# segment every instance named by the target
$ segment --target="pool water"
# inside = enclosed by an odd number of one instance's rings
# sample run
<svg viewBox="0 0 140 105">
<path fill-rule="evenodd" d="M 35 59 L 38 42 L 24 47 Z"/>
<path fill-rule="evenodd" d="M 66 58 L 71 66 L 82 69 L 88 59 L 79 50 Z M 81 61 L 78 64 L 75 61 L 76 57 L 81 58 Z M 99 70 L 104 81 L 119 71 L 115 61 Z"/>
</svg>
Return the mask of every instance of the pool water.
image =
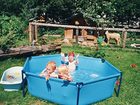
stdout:
<svg viewBox="0 0 140 105">
<path fill-rule="evenodd" d="M 95 73 L 97 72 L 92 72 L 85 70 L 76 70 L 75 72 L 71 73 L 73 80 L 73 82 L 84 82 L 82 83 L 86 82 L 96 80 L 100 78 L 101 77 L 100 74 Z"/>
</svg>

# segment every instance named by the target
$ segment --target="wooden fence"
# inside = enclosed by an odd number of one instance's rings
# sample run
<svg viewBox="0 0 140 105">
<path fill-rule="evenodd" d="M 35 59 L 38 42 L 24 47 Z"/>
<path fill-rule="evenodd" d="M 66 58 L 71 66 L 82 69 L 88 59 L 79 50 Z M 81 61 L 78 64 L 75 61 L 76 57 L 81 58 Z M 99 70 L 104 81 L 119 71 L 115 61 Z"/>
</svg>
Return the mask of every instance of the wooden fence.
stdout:
<svg viewBox="0 0 140 105">
<path fill-rule="evenodd" d="M 62 25 L 54 24 L 40 23 L 34 22 L 30 22 L 29 25 L 29 41 L 32 42 L 33 42 L 33 40 L 37 41 L 38 39 L 37 35 L 38 31 L 37 32 L 38 28 L 37 30 L 38 26 L 41 26 L 51 27 L 64 28 L 68 28 L 83 29 L 87 29 L 98 30 L 102 30 L 115 31 L 119 31 L 120 32 L 121 30 L 123 38 L 123 42 L 122 46 L 124 49 L 126 45 L 127 33 L 128 32 L 140 32 L 140 29 L 136 29 L 122 28 L 109 28 L 95 27 L 81 26 L 67 25 Z"/>
</svg>

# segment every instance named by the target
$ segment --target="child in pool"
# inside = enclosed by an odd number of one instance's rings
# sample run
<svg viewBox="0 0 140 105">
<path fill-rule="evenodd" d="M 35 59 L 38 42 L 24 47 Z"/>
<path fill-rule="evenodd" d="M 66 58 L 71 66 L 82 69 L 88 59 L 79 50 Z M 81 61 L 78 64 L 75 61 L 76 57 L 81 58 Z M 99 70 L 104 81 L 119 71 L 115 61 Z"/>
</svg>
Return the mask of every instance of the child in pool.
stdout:
<svg viewBox="0 0 140 105">
<path fill-rule="evenodd" d="M 72 78 L 70 74 L 69 75 L 69 71 L 66 65 L 62 65 L 58 67 L 58 77 L 64 80 L 72 81 Z"/>
<path fill-rule="evenodd" d="M 70 52 L 69 54 L 68 52 L 68 68 L 70 72 L 72 72 L 76 70 L 76 67 L 79 62 L 78 63 L 78 59 L 77 59 L 79 55 L 78 54 L 75 60 L 75 56 L 74 52 Z"/>
<path fill-rule="evenodd" d="M 66 64 L 69 70 L 69 72 L 72 72 L 76 70 L 76 67 L 79 62 L 78 61 L 78 57 L 79 55 L 76 56 L 76 58 L 74 52 L 70 52 L 69 51 L 68 56 L 67 60 L 65 56 L 62 52 L 61 54 L 62 58 L 62 64 Z"/>
<path fill-rule="evenodd" d="M 49 61 L 46 67 L 40 74 L 40 76 L 42 76 L 46 78 L 47 81 L 50 77 L 58 78 L 58 76 L 56 72 L 56 63 L 54 61 L 50 61 L 50 63 Z"/>
</svg>

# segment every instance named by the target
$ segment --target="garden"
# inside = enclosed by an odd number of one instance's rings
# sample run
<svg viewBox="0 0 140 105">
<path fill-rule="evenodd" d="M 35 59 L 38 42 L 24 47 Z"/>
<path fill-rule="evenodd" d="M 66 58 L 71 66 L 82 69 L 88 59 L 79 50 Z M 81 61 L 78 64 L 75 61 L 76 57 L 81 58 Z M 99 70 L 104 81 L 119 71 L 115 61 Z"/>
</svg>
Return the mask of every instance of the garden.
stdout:
<svg viewBox="0 0 140 105">
<path fill-rule="evenodd" d="M 82 48 L 79 46 L 67 47 L 69 46 L 63 46 L 62 49 L 63 52 L 66 52 L 73 51 L 78 54 L 86 56 L 97 57 L 103 57 L 110 62 L 115 66 L 122 71 L 123 75 L 122 84 L 119 97 L 116 97 L 115 92 L 113 96 L 113 97 L 110 98 L 104 101 L 102 101 L 95 104 L 98 105 L 133 105 L 138 104 L 140 103 L 139 98 L 140 100 L 140 92 L 139 94 L 140 85 L 139 87 L 140 81 L 139 83 L 140 75 L 140 66 L 139 62 L 140 56 L 140 52 L 129 51 L 121 50 L 115 50 L 101 49 L 98 52 L 91 48 L 85 47 L 87 48 Z M 16 92 L 5 92 L 0 84 L 0 104 L 3 105 L 16 105 L 20 104 L 21 105 L 28 105 L 32 104 L 39 105 L 56 105 L 53 103 L 49 102 L 45 100 L 39 99 L 31 95 L 27 92 L 26 96 L 24 97 L 22 97 L 22 92 L 21 90 Z M 13 57 L 6 59 L 0 61 L 0 66 L 1 70 L 0 72 L 0 76 L 2 76 L 3 71 L 13 66 L 23 66 L 24 62 L 25 62 L 26 58 L 11 58 Z"/>
</svg>

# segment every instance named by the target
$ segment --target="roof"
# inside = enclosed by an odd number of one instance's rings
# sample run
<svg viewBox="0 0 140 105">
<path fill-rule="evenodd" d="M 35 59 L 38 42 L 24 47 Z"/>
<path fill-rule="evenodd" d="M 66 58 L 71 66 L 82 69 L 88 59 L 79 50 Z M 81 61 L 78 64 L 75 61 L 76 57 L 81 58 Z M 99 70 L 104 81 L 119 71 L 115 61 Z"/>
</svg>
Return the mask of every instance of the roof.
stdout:
<svg viewBox="0 0 140 105">
<path fill-rule="evenodd" d="M 76 14 L 75 14 L 70 17 L 68 17 L 65 21 L 66 24 L 71 25 L 75 25 L 75 21 L 78 21 L 80 26 L 96 26 L 97 23 L 91 19 L 87 17 L 84 17 L 82 13 L 78 13 Z"/>
</svg>

